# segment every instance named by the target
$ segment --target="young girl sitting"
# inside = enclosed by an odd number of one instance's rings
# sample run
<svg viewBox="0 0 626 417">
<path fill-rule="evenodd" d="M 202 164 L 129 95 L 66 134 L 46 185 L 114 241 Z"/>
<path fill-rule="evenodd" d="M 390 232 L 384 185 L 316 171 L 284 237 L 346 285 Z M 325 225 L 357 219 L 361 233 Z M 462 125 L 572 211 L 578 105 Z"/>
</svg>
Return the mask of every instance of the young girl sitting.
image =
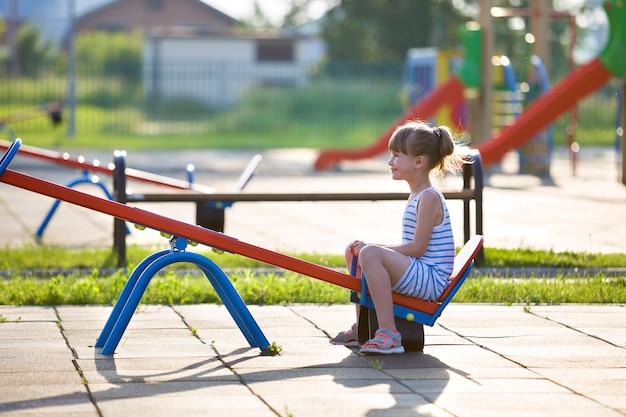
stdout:
<svg viewBox="0 0 626 417">
<path fill-rule="evenodd" d="M 400 244 L 390 245 L 373 244 L 355 240 L 346 248 L 346 262 L 350 267 L 353 257 L 358 257 L 357 277 L 364 275 L 375 306 L 379 327 L 374 337 L 361 346 L 361 352 L 371 354 L 388 354 L 404 352 L 400 334 L 396 328 L 393 311 L 392 292 L 428 300 L 437 300 L 447 286 L 453 270 L 455 247 L 448 210 L 442 193 L 431 184 L 430 178 L 431 170 L 439 173 L 458 172 L 466 159 L 460 151 L 463 145 L 456 144 L 450 129 L 444 126 L 432 127 L 422 121 L 411 121 L 397 128 L 391 137 L 389 144 L 390 157 L 389 162 L 392 179 L 406 181 L 410 188 L 410 194 L 402 220 L 402 240 Z M 349 346 L 359 346 L 356 322 L 350 330 L 345 331 L 330 339 L 330 343 Z"/>
</svg>

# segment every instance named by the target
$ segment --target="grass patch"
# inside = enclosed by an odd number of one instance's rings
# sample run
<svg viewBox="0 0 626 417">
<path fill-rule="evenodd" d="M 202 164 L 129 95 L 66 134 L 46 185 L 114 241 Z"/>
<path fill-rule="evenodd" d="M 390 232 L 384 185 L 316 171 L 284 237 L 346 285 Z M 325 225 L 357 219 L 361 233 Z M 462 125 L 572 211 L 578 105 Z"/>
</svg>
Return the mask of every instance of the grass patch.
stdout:
<svg viewBox="0 0 626 417">
<path fill-rule="evenodd" d="M 50 305 L 113 304 L 120 293 L 129 275 L 128 271 L 115 268 L 115 256 L 110 248 L 92 249 L 71 249 L 42 246 L 29 246 L 15 249 L 0 248 L 0 269 L 5 271 L 6 278 L 0 281 L 0 305 Z M 563 275 L 552 278 L 538 278 L 530 275 L 521 279 L 509 279 L 474 273 L 455 296 L 456 302 L 493 303 L 511 304 L 570 303 L 626 303 L 626 277 L 607 277 L 601 271 L 591 276 Z M 245 302 L 251 304 L 314 303 L 346 303 L 348 297 L 345 289 L 288 271 L 276 270 L 258 270 L 269 266 L 238 255 L 228 254 L 217 255 L 209 250 L 200 253 L 212 260 L 223 269 L 230 270 L 230 279 Z M 485 261 L 478 266 L 485 268 L 570 268 L 573 272 L 577 268 L 601 269 L 626 267 L 626 254 L 600 254 L 485 248 Z M 168 267 L 152 280 L 142 300 L 146 304 L 178 304 L 221 303 L 220 299 L 206 278 L 192 264 L 180 263 Z M 298 258 L 333 268 L 345 269 L 342 255 L 294 254 Z M 144 258 L 157 249 L 131 245 L 127 252 L 130 270 Z M 78 268 L 83 272 L 67 272 Z"/>
<path fill-rule="evenodd" d="M 509 249 L 485 248 L 485 262 L 480 266 L 499 268 L 545 267 L 548 268 L 595 268 L 626 267 L 626 254 L 620 253 L 614 253 L 610 254 L 598 253 L 559 252 L 538 250 L 520 249 L 513 250 Z"/>
<path fill-rule="evenodd" d="M 626 303 L 626 278 L 606 279 L 601 273 L 593 277 L 575 279 L 564 277 L 560 277 L 548 279 L 501 279 L 486 277 L 480 277 L 467 280 L 455 296 L 454 301 L 470 303 L 531 304 L 591 303 Z"/>
<path fill-rule="evenodd" d="M 102 270 L 116 268 L 116 255 L 112 248 L 79 248 L 75 249 L 53 246 L 28 245 L 18 248 L 0 247 L 0 270 L 9 270 L 13 276 L 37 270 L 86 269 Z M 258 261 L 238 255 L 226 253 L 218 254 L 207 248 L 206 250 L 194 250 L 194 252 L 202 255 L 212 260 L 222 268 L 262 268 L 268 265 Z M 327 267 L 345 267 L 343 256 L 337 255 L 305 254 L 291 254 L 292 256 Z M 126 252 L 129 269 L 131 269 L 149 255 L 159 250 L 163 251 L 164 247 L 154 247 L 129 245 Z M 179 263 L 168 268 L 181 269 L 190 268 L 189 264 Z"/>
<path fill-rule="evenodd" d="M 0 281 L 0 305 L 60 305 L 113 304 L 126 282 L 127 274 L 121 270 L 109 276 L 100 276 L 95 272 L 87 277 L 75 275 L 66 276 L 58 275 L 43 279 L 18 276 Z M 240 274 L 234 274 L 229 277 L 244 301 L 248 304 L 268 305 L 287 303 L 345 303 L 347 296 L 346 290 L 324 282 L 315 280 L 290 272 L 283 274 L 272 273 L 264 274 L 249 273 L 244 271 Z M 205 277 L 194 274 L 178 274 L 173 270 L 152 279 L 142 299 L 143 304 L 180 304 L 221 303 L 220 298 Z"/>
<path fill-rule="evenodd" d="M 0 247 L 0 270 L 10 270 L 15 274 L 25 271 L 48 269 L 108 269 L 115 268 L 116 262 L 115 254 L 112 248 L 68 248 L 56 246 L 36 245 L 27 245 L 19 248 Z M 476 265 L 487 268 L 528 268 L 533 267 L 556 268 L 626 268 L 626 254 L 622 253 L 556 252 L 551 250 L 511 249 L 488 248 L 484 248 L 484 261 Z M 210 259 L 223 268 L 261 268 L 269 265 L 235 254 L 217 254 L 208 249 L 193 251 Z M 288 253 L 288 255 L 331 268 L 345 268 L 344 255 L 312 254 L 298 254 Z M 130 245 L 126 250 L 129 269 L 151 254 L 164 248 L 157 247 Z M 190 266 L 183 263 L 172 266 L 172 268 L 186 268 Z"/>
</svg>

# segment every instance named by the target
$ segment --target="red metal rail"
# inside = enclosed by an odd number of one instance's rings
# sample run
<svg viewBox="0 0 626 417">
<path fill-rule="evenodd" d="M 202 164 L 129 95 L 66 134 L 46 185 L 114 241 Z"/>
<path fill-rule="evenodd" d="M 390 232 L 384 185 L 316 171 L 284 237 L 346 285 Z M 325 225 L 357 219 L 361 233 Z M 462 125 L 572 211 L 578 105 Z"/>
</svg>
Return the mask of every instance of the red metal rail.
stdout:
<svg viewBox="0 0 626 417">
<path fill-rule="evenodd" d="M 18 155 L 26 156 L 35 158 L 69 167 L 86 170 L 105 175 L 113 175 L 115 169 L 113 162 L 103 165 L 97 160 L 88 161 L 84 156 L 73 157 L 66 153 L 61 153 L 41 148 L 26 145 L 22 145 L 19 150 Z M 148 172 L 130 168 L 126 168 L 125 171 L 127 179 L 178 189 L 186 189 L 204 193 L 211 193 L 216 192 L 214 188 L 175 179 Z M 11 142 L 0 140 L 0 150 L 6 150 L 11 144 Z"/>
</svg>

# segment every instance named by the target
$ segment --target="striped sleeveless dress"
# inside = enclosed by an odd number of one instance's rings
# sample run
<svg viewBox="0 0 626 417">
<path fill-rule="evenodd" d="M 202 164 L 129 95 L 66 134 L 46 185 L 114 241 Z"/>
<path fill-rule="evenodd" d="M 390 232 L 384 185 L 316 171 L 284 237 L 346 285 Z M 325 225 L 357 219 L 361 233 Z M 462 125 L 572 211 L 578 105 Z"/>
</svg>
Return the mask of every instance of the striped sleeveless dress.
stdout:
<svg viewBox="0 0 626 417">
<path fill-rule="evenodd" d="M 399 282 L 392 288 L 394 292 L 426 300 L 436 301 L 448 284 L 453 270 L 455 253 L 455 246 L 449 212 L 443 194 L 433 186 L 424 190 L 413 199 L 407 203 L 402 222 L 402 242 L 407 243 L 413 241 L 417 222 L 417 208 L 421 195 L 428 190 L 434 190 L 440 197 L 444 212 L 443 221 L 434 227 L 431 236 L 424 254 L 418 258 L 411 258 L 411 264 Z"/>
</svg>

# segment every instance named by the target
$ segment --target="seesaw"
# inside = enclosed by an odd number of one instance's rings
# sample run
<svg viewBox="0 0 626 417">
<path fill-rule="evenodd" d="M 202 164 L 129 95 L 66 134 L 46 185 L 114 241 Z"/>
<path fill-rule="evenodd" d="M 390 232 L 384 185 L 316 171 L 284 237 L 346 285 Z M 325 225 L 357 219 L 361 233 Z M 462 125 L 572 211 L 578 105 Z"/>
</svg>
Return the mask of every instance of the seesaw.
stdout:
<svg viewBox="0 0 626 417">
<path fill-rule="evenodd" d="M 251 346 L 260 348 L 263 353 L 270 353 L 268 341 L 224 272 L 212 261 L 201 255 L 185 251 L 188 242 L 200 243 L 216 249 L 237 254 L 339 286 L 362 294 L 360 301 L 364 311 L 371 311 L 374 307 L 363 284 L 365 280 L 318 265 L 243 242 L 229 236 L 147 211 L 91 195 L 63 186 L 7 169 L 22 143 L 17 138 L 0 160 L 0 181 L 27 190 L 71 203 L 171 235 L 170 250 L 160 251 L 145 258 L 131 274 L 106 323 L 95 346 L 102 349 L 101 354 L 113 354 L 152 277 L 162 268 L 176 262 L 188 262 L 197 265 L 207 277 Z M 469 274 L 474 258 L 482 246 L 483 238 L 479 234 L 468 241 L 455 259 L 454 273 L 450 284 L 438 302 L 425 301 L 393 293 L 394 309 L 406 350 L 423 350 L 423 323 L 432 326 Z M 373 319 L 362 323 L 365 332 L 373 323 Z"/>
<path fill-rule="evenodd" d="M 66 153 L 61 153 L 33 146 L 22 145 L 19 150 L 21 155 L 32 157 L 49 162 L 105 175 L 113 176 L 115 171 L 115 166 L 113 163 L 105 164 L 96 159 L 90 161 L 83 156 L 74 157 Z M 192 190 L 205 193 L 210 193 L 215 192 L 214 188 L 192 183 L 191 181 L 184 181 L 136 169 L 125 167 L 125 173 L 128 179 L 145 183 L 173 188 L 175 189 Z M 11 142 L 0 140 L 0 149 L 7 149 L 11 146 Z M 120 151 L 115 152 L 116 156 Z"/>
<path fill-rule="evenodd" d="M 4 116 L 0 120 L 0 126 L 31 119 L 43 115 L 47 115 L 50 119 L 53 125 L 56 126 L 62 122 L 62 110 L 64 105 L 65 99 L 63 96 L 59 101 L 51 105 L 41 103 L 34 108 Z"/>
<path fill-rule="evenodd" d="M 97 175 L 90 175 L 91 172 L 99 173 L 113 176 L 114 187 L 119 180 L 121 165 L 124 178 L 124 194 L 126 193 L 125 186 L 127 179 L 181 190 L 194 191 L 201 195 L 215 193 L 216 189 L 194 183 L 193 178 L 195 170 L 194 166 L 190 164 L 186 167 L 188 181 L 182 181 L 172 178 L 144 171 L 126 167 L 125 162 L 126 153 L 122 151 L 115 151 L 113 162 L 105 166 L 97 159 L 89 160 L 82 156 L 74 157 L 66 153 L 60 153 L 37 147 L 21 145 L 18 154 L 73 168 L 81 169 L 82 174 L 65 185 L 70 188 L 84 184 L 97 186 L 109 200 L 113 200 L 117 191 L 110 192 Z M 252 157 L 241 174 L 236 185 L 235 192 L 241 192 L 253 177 L 262 159 L 261 155 L 257 154 Z M 44 232 L 60 204 L 60 200 L 58 198 L 52 205 L 44 217 L 35 234 L 36 241 L 41 241 Z M 0 139 L 0 149 L 8 149 L 12 143 Z M 124 224 L 124 233 L 129 235 L 129 231 Z"/>
</svg>

